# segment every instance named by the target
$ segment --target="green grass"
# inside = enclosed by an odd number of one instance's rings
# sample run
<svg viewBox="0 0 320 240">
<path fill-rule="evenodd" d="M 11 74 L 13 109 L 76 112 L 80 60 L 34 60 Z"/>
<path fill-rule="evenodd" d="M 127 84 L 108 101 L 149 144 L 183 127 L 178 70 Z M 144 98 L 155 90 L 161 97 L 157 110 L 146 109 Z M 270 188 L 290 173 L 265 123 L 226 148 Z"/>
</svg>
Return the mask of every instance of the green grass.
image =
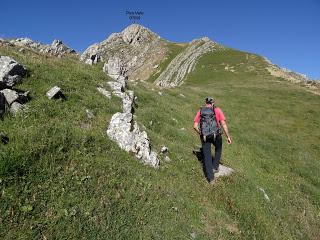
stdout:
<svg viewBox="0 0 320 240">
<path fill-rule="evenodd" d="M 162 161 L 159 171 L 143 165 L 132 156 L 119 149 L 117 145 L 106 137 L 106 128 L 112 114 L 120 110 L 120 100 L 114 97 L 110 101 L 96 91 L 97 84 L 106 85 L 107 76 L 101 71 L 102 66 L 88 66 L 73 59 L 46 58 L 34 53 L 22 54 L 14 49 L 0 48 L 0 54 L 11 56 L 28 67 L 30 74 L 18 88 L 31 91 L 32 100 L 28 103 L 30 111 L 15 118 L 7 114 L 0 130 L 8 134 L 10 141 L 8 145 L 0 145 L 0 239 L 192 239 L 195 235 L 195 239 L 318 239 L 320 226 L 319 138 L 319 96 L 306 92 L 303 88 L 269 76 L 260 57 L 230 49 L 207 54 L 201 58 L 196 68 L 181 87 L 163 91 L 162 97 L 158 93 L 151 80 L 131 87 L 138 96 L 136 114 L 139 123 L 145 127 L 155 150 L 159 150 L 162 145 L 168 146 L 170 162 Z M 199 145 L 199 140 L 192 128 L 194 115 L 207 95 L 214 96 L 225 114 L 234 142 L 230 147 L 224 142 L 223 162 L 237 171 L 232 177 L 219 179 L 217 186 L 208 186 L 204 178 L 201 166 L 191 151 Z M 67 96 L 67 101 L 50 101 L 45 97 L 46 90 L 55 85 L 60 86 Z M 95 113 L 95 119 L 87 120 L 85 113 L 86 107 Z M 264 188 L 271 202 L 265 200 L 258 187 Z M 225 71 L 226 64 L 233 67 L 235 72 Z M 181 50 L 177 48 L 171 58 Z M 182 92 L 187 98 L 180 97 Z"/>
</svg>

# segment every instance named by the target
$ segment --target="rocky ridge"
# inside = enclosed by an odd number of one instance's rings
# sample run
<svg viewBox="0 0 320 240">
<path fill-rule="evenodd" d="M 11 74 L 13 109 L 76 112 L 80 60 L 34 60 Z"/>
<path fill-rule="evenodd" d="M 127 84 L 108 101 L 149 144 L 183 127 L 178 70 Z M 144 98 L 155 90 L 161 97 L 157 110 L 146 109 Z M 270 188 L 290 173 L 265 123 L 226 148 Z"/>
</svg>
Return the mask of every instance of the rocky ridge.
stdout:
<svg viewBox="0 0 320 240">
<path fill-rule="evenodd" d="M 65 55 L 72 54 L 77 54 L 75 50 L 72 49 L 65 45 L 62 41 L 58 40 L 54 40 L 51 45 L 41 44 L 43 43 L 36 42 L 28 38 L 17 38 L 10 40 L 0 39 L 0 45 L 11 46 L 21 47 L 21 50 L 25 49 L 23 48 L 31 49 L 35 51 L 40 53 L 45 54 L 61 57 Z"/>
<path fill-rule="evenodd" d="M 214 51 L 221 47 L 216 43 L 212 41 L 209 38 L 205 37 L 204 38 L 193 40 L 186 49 L 179 54 L 172 60 L 164 71 L 160 75 L 155 82 L 158 86 L 163 87 L 169 88 L 178 86 L 182 84 L 184 79 L 190 72 L 194 70 L 196 64 L 198 59 L 204 54 L 209 52 Z"/>
<path fill-rule="evenodd" d="M 109 66 L 109 70 L 114 74 L 112 74 L 114 81 L 107 81 L 112 90 L 112 94 L 122 99 L 122 107 L 123 111 L 115 113 L 112 117 L 108 127 L 107 132 L 108 137 L 116 142 L 121 148 L 130 153 L 132 153 L 140 160 L 145 164 L 155 167 L 159 167 L 159 160 L 157 156 L 156 152 L 151 150 L 150 141 L 145 131 L 141 131 L 137 123 L 133 114 L 134 101 L 135 99 L 134 92 L 126 89 L 127 83 L 127 78 L 121 70 L 120 60 L 116 58 L 108 60 L 112 62 Z M 104 89 L 101 86 L 96 89 L 101 93 L 107 97 L 111 95 Z"/>
<path fill-rule="evenodd" d="M 320 95 L 320 81 L 316 80 L 309 79 L 306 75 L 295 72 L 292 71 L 284 68 L 282 68 L 274 64 L 269 60 L 266 58 L 264 58 L 265 62 L 267 63 L 267 67 L 266 68 L 271 75 L 277 77 L 283 78 L 293 83 L 300 84 L 304 86 L 310 90 L 310 92 Z"/>
<path fill-rule="evenodd" d="M 137 24 L 132 24 L 119 33 L 113 33 L 105 40 L 99 43 L 94 44 L 88 47 L 81 56 L 80 59 L 86 63 L 90 64 L 94 64 L 100 61 L 108 64 L 109 60 L 117 58 L 122 62 L 122 66 L 129 80 L 147 80 L 156 70 L 154 66 L 158 65 L 165 57 L 168 50 L 166 46 L 166 42 L 163 40 L 156 34 L 151 31 L 147 28 Z M 105 65 L 104 69 L 109 75 L 110 73 L 106 71 L 108 69 Z"/>
</svg>

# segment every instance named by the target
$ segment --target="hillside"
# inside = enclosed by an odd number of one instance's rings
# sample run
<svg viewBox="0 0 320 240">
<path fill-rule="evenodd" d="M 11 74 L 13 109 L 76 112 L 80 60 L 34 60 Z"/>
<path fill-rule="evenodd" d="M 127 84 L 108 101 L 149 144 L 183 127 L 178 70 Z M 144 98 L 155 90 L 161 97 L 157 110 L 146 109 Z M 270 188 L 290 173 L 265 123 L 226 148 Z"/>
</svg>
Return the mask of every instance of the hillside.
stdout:
<svg viewBox="0 0 320 240">
<path fill-rule="evenodd" d="M 97 86 L 112 91 L 107 81 L 113 80 L 103 71 L 103 62 L 91 65 L 80 62 L 77 56 L 69 55 L 61 58 L 40 53 L 31 49 L 20 51 L 20 47 L 0 45 L 0 56 L 10 56 L 28 69 L 28 74 L 16 88 L 30 91 L 30 100 L 27 104 L 29 110 L 18 115 L 6 114 L 0 129 L 10 139 L 7 145 L 0 144 L 0 239 L 320 239 L 320 162 L 319 132 L 320 122 L 320 100 L 318 95 L 306 91 L 305 87 L 271 75 L 267 69 L 268 63 L 260 56 L 228 48 L 207 52 L 198 57 L 194 70 L 189 72 L 177 88 L 160 88 L 155 82 L 175 58 L 188 47 L 180 44 L 166 43 L 167 51 L 157 70 L 145 81 L 129 81 L 127 88 L 137 95 L 134 112 L 137 123 L 147 132 L 152 147 L 159 155 L 161 166 L 157 169 L 142 164 L 133 154 L 129 154 L 108 138 L 106 131 L 114 113 L 121 111 L 121 99 L 114 96 L 110 99 L 97 92 Z M 201 165 L 191 151 L 199 147 L 199 140 L 192 128 L 194 116 L 206 96 L 213 96 L 225 113 L 234 142 L 231 146 L 224 145 L 222 162 L 236 171 L 232 176 L 218 179 L 217 185 L 211 186 L 205 181 Z M 60 86 L 67 100 L 49 100 L 45 94 L 54 85 Z M 162 146 L 168 146 L 170 161 L 159 153 Z M 86 109 L 93 113 L 94 117 L 87 118 Z"/>
</svg>

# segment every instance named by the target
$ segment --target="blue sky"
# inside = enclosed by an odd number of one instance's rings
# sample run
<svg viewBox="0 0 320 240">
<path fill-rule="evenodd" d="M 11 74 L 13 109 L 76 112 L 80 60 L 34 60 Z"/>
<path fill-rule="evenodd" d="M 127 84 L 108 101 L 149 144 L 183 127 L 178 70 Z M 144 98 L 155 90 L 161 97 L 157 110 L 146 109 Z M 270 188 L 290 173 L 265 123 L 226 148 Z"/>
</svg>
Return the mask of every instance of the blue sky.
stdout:
<svg viewBox="0 0 320 240">
<path fill-rule="evenodd" d="M 159 1 L 133 0 L 119 1 L 95 0 L 88 1 L 74 0 L 66 0 L 42 1 L 30 0 L 26 1 L 18 0 L 14 1 L 0 1 L 0 37 L 6 38 L 26 36 L 44 43 L 51 43 L 54 38 L 60 39 L 68 45 L 78 51 L 82 51 L 91 44 L 103 40 L 112 33 L 120 31 L 132 22 L 127 18 L 126 11 L 143 11 L 144 15 L 139 23 L 149 28 L 164 38 L 172 41 L 187 42 L 202 36 L 207 36 L 213 40 L 230 47 L 262 55 L 268 58 L 273 62 L 281 66 L 307 75 L 312 78 L 320 79 L 320 0 L 270 0 L 266 1 L 252 0 L 238 0 L 172 1 L 164 0 Z"/>
</svg>

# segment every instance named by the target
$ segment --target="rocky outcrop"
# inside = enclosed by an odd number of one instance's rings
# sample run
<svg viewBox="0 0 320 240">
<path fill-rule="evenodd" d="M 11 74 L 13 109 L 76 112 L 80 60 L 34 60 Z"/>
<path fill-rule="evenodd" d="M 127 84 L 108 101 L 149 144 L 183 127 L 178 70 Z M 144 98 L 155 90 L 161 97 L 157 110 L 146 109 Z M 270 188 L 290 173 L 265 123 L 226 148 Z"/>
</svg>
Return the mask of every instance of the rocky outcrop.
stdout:
<svg viewBox="0 0 320 240">
<path fill-rule="evenodd" d="M 13 59 L 7 56 L 0 56 L 0 80 L 2 87 L 2 88 L 7 87 L 11 87 L 16 84 L 22 81 L 22 77 L 24 77 L 25 76 L 27 72 L 25 68 L 20 64 Z"/>
<path fill-rule="evenodd" d="M 198 59 L 204 54 L 213 51 L 217 50 L 219 48 L 218 44 L 205 37 L 204 38 L 198 39 L 191 42 L 188 47 L 174 58 L 167 67 L 160 75 L 155 82 L 158 86 L 169 88 L 178 86 L 182 84 L 184 79 L 190 72 L 194 70 L 196 64 Z"/>
<path fill-rule="evenodd" d="M 107 134 L 109 138 L 113 140 L 123 149 L 128 152 L 133 154 L 141 161 L 145 164 L 155 167 L 159 167 L 159 160 L 156 153 L 153 151 L 151 151 L 150 141 L 145 131 L 141 131 L 138 125 L 132 112 L 133 112 L 134 101 L 135 99 L 134 92 L 126 89 L 126 79 L 119 77 L 113 81 L 108 82 L 112 90 L 112 94 L 122 99 L 122 107 L 123 111 L 115 113 L 112 117 L 107 130 Z"/>
<path fill-rule="evenodd" d="M 273 76 L 282 78 L 296 84 L 299 84 L 309 89 L 309 91 L 318 95 L 320 95 L 320 81 L 316 80 L 309 79 L 306 75 L 295 72 L 292 71 L 284 68 L 282 68 L 274 64 L 269 60 L 265 57 L 264 60 L 267 65 L 266 70 Z"/>
<path fill-rule="evenodd" d="M 104 64 L 103 71 L 107 73 L 111 78 L 118 80 L 121 78 L 124 79 L 126 78 L 126 70 L 124 65 L 120 58 L 116 57 L 111 57 L 108 61 L 108 62 Z"/>
<path fill-rule="evenodd" d="M 65 45 L 62 41 L 58 40 L 54 40 L 51 45 L 47 45 L 37 42 L 34 41 L 28 38 L 18 38 L 16 39 L 9 40 L 1 39 L 0 41 L 0 45 L 20 47 L 30 49 L 36 51 L 40 53 L 57 56 L 61 57 L 65 55 L 74 54 L 76 54 L 76 51 L 72 49 Z"/>
<path fill-rule="evenodd" d="M 96 59 L 96 62 L 101 61 L 105 63 L 104 70 L 109 74 L 114 74 L 108 71 L 114 68 L 111 66 L 118 63 L 114 61 L 120 61 L 122 68 L 126 71 L 126 75 L 129 80 L 146 80 L 157 70 L 153 67 L 159 64 L 165 57 L 168 50 L 166 42 L 159 37 L 159 36 L 143 26 L 136 24 L 132 24 L 119 33 L 113 33 L 105 40 L 100 43 L 93 44 L 85 50 L 80 59 L 84 62 L 91 64 L 95 62 L 91 59 Z"/>
<path fill-rule="evenodd" d="M 1 98 L 4 98 L 5 101 L 1 100 L 1 107 L 0 105 L 1 113 L 1 119 L 4 114 L 6 109 L 6 105 L 8 106 L 10 111 L 14 114 L 18 113 L 21 110 L 26 108 L 24 104 L 29 100 L 29 92 L 13 89 L 14 86 L 22 81 L 22 78 L 26 75 L 27 71 L 25 67 L 13 59 L 7 56 L 0 56 L 0 88 Z"/>
</svg>

